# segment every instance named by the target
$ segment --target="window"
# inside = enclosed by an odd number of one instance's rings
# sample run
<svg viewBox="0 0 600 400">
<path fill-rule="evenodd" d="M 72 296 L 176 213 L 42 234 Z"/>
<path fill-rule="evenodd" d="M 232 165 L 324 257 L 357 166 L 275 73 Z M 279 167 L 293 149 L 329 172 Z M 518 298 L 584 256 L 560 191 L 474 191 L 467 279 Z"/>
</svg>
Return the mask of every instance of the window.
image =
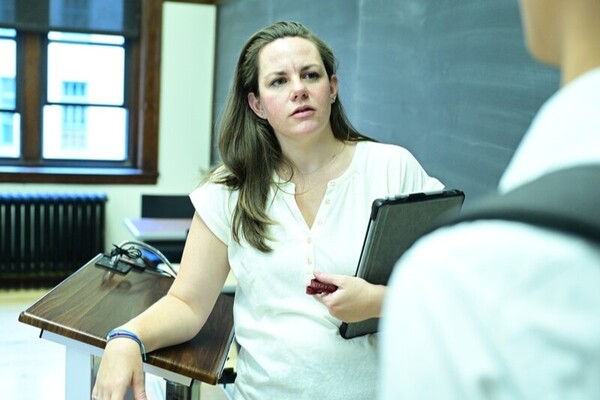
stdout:
<svg viewBox="0 0 600 400">
<path fill-rule="evenodd" d="M 16 112 L 16 31 L 11 29 L 0 29 L 0 59 L 4 61 L 0 63 L 0 158 L 5 157 L 13 157 L 17 156 L 19 152 L 20 142 L 19 128 L 20 124 L 20 116 Z"/>
<path fill-rule="evenodd" d="M 124 38 L 120 36 L 90 35 L 50 32 L 47 48 L 47 94 L 42 114 L 43 128 L 42 157 L 48 160 L 90 160 L 121 163 L 128 160 L 128 106 L 125 97 L 125 57 Z"/>
<path fill-rule="evenodd" d="M 105 183 L 155 183 L 157 178 L 158 102 L 162 0 L 1 0 L 0 5 L 0 116 L 0 182 Z"/>
</svg>

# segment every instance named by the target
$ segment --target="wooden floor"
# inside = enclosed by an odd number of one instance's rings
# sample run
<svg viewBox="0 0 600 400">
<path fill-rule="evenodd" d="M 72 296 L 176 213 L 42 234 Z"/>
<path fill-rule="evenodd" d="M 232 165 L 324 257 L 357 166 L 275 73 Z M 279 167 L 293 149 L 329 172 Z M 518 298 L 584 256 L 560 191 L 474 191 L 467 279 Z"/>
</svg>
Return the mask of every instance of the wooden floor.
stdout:
<svg viewBox="0 0 600 400">
<path fill-rule="evenodd" d="M 39 329 L 29 326 L 18 321 L 18 315 L 43 295 L 46 290 L 27 290 L 25 291 L 0 291 L 0 386 L 2 393 L 2 399 L 21 400 L 41 399 L 48 400 L 64 400 L 65 362 L 65 350 L 64 346 L 39 338 Z M 148 400 L 164 400 L 164 384 L 159 377 L 147 376 L 147 382 Z M 200 398 L 204 400 L 226 400 L 227 397 L 219 386 L 202 384 Z"/>
</svg>

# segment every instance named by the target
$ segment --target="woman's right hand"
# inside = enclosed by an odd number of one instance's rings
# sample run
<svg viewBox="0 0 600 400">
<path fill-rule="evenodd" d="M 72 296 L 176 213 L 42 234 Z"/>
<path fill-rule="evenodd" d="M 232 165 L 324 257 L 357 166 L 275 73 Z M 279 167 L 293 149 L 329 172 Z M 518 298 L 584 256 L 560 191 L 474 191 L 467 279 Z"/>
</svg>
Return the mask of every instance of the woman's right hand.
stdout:
<svg viewBox="0 0 600 400">
<path fill-rule="evenodd" d="M 123 400 L 129 387 L 133 387 L 133 395 L 135 400 L 146 400 L 145 384 L 143 368 L 139 345 L 133 340 L 126 338 L 115 338 L 107 343 L 101 362 L 92 393 L 92 400 Z"/>
</svg>

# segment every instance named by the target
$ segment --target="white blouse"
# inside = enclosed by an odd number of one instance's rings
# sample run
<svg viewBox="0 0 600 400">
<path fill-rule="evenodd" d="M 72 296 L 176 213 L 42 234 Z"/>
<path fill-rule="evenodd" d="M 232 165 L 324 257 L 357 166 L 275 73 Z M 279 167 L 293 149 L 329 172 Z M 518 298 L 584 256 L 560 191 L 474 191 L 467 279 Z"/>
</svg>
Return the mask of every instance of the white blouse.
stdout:
<svg viewBox="0 0 600 400">
<path fill-rule="evenodd" d="M 330 315 L 326 307 L 305 293 L 305 288 L 315 270 L 339 274 L 354 275 L 359 257 L 373 199 L 403 193 L 438 190 L 444 187 L 437 179 L 429 177 L 413 156 L 405 149 L 397 146 L 370 142 L 359 142 L 349 168 L 338 178 L 330 181 L 312 227 L 307 226 L 295 201 L 294 184 L 281 182 L 278 188 L 273 188 L 267 203 L 269 216 L 278 223 L 270 228 L 272 253 L 262 253 L 244 243 L 239 244 L 232 239 L 231 220 L 238 193 L 220 185 L 209 182 L 193 192 L 190 196 L 197 211 L 212 232 L 228 246 L 229 263 L 238 283 L 235 299 L 234 314 L 236 338 L 241 347 L 238 357 L 235 399 L 374 399 L 377 375 L 377 335 L 369 335 L 350 340 L 343 339 L 338 332 L 340 321 Z"/>
</svg>

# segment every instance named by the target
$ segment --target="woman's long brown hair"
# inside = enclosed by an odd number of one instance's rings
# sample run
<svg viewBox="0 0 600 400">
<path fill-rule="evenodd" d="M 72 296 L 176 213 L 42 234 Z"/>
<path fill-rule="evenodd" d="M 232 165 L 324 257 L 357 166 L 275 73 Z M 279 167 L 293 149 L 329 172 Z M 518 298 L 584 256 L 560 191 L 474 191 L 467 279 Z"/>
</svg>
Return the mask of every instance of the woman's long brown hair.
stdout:
<svg viewBox="0 0 600 400">
<path fill-rule="evenodd" d="M 266 210 L 271 187 L 275 184 L 272 177 L 278 166 L 286 162 L 283 158 L 281 148 L 272 128 L 267 121 L 257 117 L 248 105 L 248 94 L 252 92 L 259 95 L 258 75 L 259 53 L 264 46 L 278 39 L 288 37 L 301 37 L 310 41 L 317 47 L 324 65 L 329 80 L 336 72 L 337 62 L 332 51 L 326 44 L 303 25 L 296 22 L 278 22 L 264 28 L 251 36 L 242 49 L 236 68 L 232 85 L 223 113 L 219 131 L 218 148 L 223 168 L 215 167 L 207 178 L 217 183 L 223 184 L 240 193 L 234 211 L 232 225 L 232 236 L 238 244 L 242 239 L 261 252 L 268 252 L 272 250 L 267 244 L 267 240 L 271 240 L 268 234 L 268 226 L 276 223 L 269 216 Z M 371 140 L 355 130 L 347 118 L 339 98 L 332 104 L 330 122 L 335 139 L 348 141 Z"/>
</svg>

